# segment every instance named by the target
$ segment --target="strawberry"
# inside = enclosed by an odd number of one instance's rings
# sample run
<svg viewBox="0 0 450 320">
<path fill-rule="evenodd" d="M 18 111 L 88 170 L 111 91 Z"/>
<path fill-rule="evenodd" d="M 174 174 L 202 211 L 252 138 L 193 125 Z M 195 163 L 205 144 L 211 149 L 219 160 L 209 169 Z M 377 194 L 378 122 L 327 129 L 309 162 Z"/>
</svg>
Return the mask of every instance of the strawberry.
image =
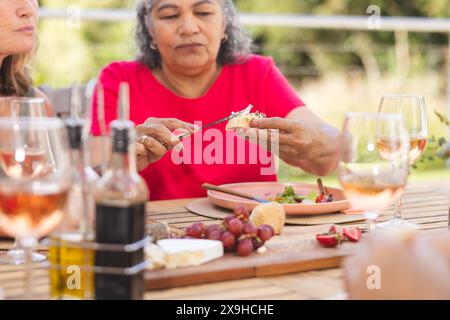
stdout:
<svg viewBox="0 0 450 320">
<path fill-rule="evenodd" d="M 338 226 L 336 225 L 332 225 L 329 230 L 329 233 L 335 233 L 342 234 L 342 231 L 340 231 Z"/>
<path fill-rule="evenodd" d="M 358 228 L 352 228 L 348 230 L 345 227 L 343 230 L 343 234 L 349 241 L 353 242 L 357 242 L 361 239 L 362 235 L 362 233 L 361 229 L 357 227 Z"/>
<path fill-rule="evenodd" d="M 319 243 L 326 247 L 336 247 L 336 246 L 341 244 L 342 240 L 342 236 L 338 233 L 326 233 L 324 234 L 320 234 L 316 235 L 316 239 L 320 242 Z"/>
<path fill-rule="evenodd" d="M 316 199 L 315 202 L 320 204 L 321 203 L 327 203 L 328 197 L 324 194 L 319 195 Z"/>
</svg>

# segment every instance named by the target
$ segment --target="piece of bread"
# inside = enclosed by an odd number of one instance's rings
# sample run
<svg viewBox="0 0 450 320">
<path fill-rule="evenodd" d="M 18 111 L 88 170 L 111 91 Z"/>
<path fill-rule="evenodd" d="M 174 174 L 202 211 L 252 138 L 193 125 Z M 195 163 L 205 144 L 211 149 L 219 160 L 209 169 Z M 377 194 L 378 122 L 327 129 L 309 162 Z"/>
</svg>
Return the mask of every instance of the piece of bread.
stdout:
<svg viewBox="0 0 450 320">
<path fill-rule="evenodd" d="M 226 130 L 233 130 L 246 128 L 250 128 L 250 124 L 252 120 L 263 119 L 261 118 L 266 118 L 266 115 L 260 112 L 255 112 L 257 113 L 249 113 L 238 116 L 229 120 L 226 127 Z"/>
<path fill-rule="evenodd" d="M 282 233 L 285 224 L 286 214 L 283 205 L 276 202 L 270 202 L 272 203 L 258 205 L 258 206 L 254 208 L 250 216 L 250 221 L 252 221 L 254 225 L 258 227 L 262 225 L 270 225 L 274 229 L 276 236 Z"/>
</svg>

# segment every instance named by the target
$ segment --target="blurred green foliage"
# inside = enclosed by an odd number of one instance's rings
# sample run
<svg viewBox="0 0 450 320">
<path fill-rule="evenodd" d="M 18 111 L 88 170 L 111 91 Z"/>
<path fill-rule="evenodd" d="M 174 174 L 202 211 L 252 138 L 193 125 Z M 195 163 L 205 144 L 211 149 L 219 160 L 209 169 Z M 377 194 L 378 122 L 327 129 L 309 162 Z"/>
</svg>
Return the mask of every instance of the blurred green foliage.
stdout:
<svg viewBox="0 0 450 320">
<path fill-rule="evenodd" d="M 421 79 L 432 72 L 440 80 L 431 85 L 434 105 L 430 109 L 437 108 L 442 112 L 445 107 L 445 97 L 447 85 L 446 70 L 448 63 L 448 47 L 449 35 L 436 33 L 406 33 L 304 29 L 253 27 L 250 30 L 261 53 L 273 56 L 284 73 L 296 84 L 298 80 L 317 81 L 331 73 L 338 73 L 344 82 L 355 69 L 366 77 L 373 78 L 382 85 L 385 78 L 398 77 L 400 82 Z M 40 24 L 40 44 L 34 67 L 34 79 L 37 84 L 48 84 L 56 87 L 69 85 L 75 82 L 85 82 L 96 76 L 102 67 L 113 61 L 133 59 L 136 54 L 134 39 L 135 22 L 99 22 L 81 21 L 79 28 L 72 26 L 70 20 L 44 20 Z M 382 16 L 409 16 L 443 18 L 450 18 L 450 0 L 278 0 L 234 0 L 240 12 L 257 13 L 306 14 L 323 15 L 368 15 L 367 8 L 372 5 L 380 6 Z M 134 9 L 136 0 L 40 0 L 41 7 L 58 8 L 69 8 L 75 5 L 81 8 L 112 9 L 123 8 Z M 418 165 L 420 171 L 444 167 L 444 161 L 429 161 Z M 431 111 L 430 120 L 438 125 L 429 126 L 439 135 L 446 130 Z M 337 117 L 342 117 L 342 111 L 334 114 L 329 106 L 325 119 L 332 122 Z M 294 168 L 285 168 L 283 176 L 298 175 L 298 170 Z M 408 57 L 397 54 L 406 48 Z M 425 157 L 433 156 L 432 147 Z M 352 95 L 351 91 L 343 94 Z M 399 70 L 405 73 L 399 75 Z"/>
<path fill-rule="evenodd" d="M 97 74 L 101 67 L 114 60 L 131 59 L 135 56 L 134 22 L 96 22 L 82 21 L 80 29 L 70 28 L 68 20 L 42 20 L 40 27 L 40 48 L 38 53 L 35 77 L 37 83 L 48 83 L 55 86 L 66 85 L 75 81 L 86 81 Z M 329 70 L 338 70 L 347 66 L 364 66 L 360 56 L 352 52 L 336 54 L 328 54 L 318 43 L 340 46 L 346 45 L 353 46 L 362 44 L 373 51 L 380 69 L 387 72 L 395 68 L 394 46 L 387 50 L 375 48 L 377 44 L 391 46 L 395 44 L 396 38 L 394 32 L 377 32 L 330 30 L 306 30 L 302 29 L 255 27 L 251 31 L 262 53 L 273 56 L 284 70 L 300 67 L 312 67 L 318 70 L 320 74 Z M 389 16 L 450 17 L 450 1 L 446 0 L 321 0 L 302 1 L 298 0 L 236 0 L 235 3 L 241 12 L 334 15 L 367 15 L 367 8 L 372 5 L 380 6 L 382 15 Z M 65 8 L 75 5 L 81 8 L 134 8 L 136 0 L 40 0 L 42 7 Z M 434 45 L 445 45 L 448 40 L 448 35 L 442 34 L 415 33 L 408 36 L 409 45 L 419 45 L 423 48 Z M 281 50 L 278 44 L 293 45 L 310 44 L 315 54 L 293 50 Z M 430 64 L 420 51 L 413 56 L 415 71 Z M 445 61 L 445 56 L 433 56 L 434 62 L 433 67 L 438 71 Z"/>
</svg>

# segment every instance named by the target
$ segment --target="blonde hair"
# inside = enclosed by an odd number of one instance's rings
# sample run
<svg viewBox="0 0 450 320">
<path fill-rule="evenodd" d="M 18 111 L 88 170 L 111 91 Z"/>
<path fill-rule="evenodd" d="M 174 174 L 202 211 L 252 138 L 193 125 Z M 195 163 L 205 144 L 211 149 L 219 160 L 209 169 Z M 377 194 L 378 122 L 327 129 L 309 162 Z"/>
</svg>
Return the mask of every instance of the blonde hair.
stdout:
<svg viewBox="0 0 450 320">
<path fill-rule="evenodd" d="M 3 61 L 0 68 L 0 95 L 9 96 L 26 96 L 29 94 L 32 82 L 29 72 L 28 63 L 32 54 L 28 53 L 26 54 L 22 54 L 7 56 Z"/>
</svg>

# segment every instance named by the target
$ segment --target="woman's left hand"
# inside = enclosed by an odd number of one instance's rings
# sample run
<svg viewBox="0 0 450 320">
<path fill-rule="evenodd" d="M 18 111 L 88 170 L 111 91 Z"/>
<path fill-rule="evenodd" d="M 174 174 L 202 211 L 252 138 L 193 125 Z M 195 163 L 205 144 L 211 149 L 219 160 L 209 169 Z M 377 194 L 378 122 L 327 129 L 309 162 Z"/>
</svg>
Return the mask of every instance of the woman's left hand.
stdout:
<svg viewBox="0 0 450 320">
<path fill-rule="evenodd" d="M 284 161 L 291 165 L 301 168 L 311 173 L 322 176 L 328 174 L 335 169 L 337 162 L 337 143 L 339 132 L 335 129 L 328 125 L 315 115 L 307 108 L 297 108 L 285 118 L 268 118 L 255 120 L 250 124 L 251 128 L 246 130 L 244 135 L 246 139 L 258 144 L 277 155 Z"/>
<path fill-rule="evenodd" d="M 305 157 L 308 153 L 307 147 L 311 142 L 310 133 L 305 131 L 302 125 L 294 120 L 290 120 L 276 117 L 278 118 L 271 118 L 256 120 L 251 123 L 251 128 L 245 131 L 245 136 L 250 142 L 257 143 L 272 152 L 277 152 L 280 158 L 289 163 L 295 164 L 300 159 Z"/>
</svg>

